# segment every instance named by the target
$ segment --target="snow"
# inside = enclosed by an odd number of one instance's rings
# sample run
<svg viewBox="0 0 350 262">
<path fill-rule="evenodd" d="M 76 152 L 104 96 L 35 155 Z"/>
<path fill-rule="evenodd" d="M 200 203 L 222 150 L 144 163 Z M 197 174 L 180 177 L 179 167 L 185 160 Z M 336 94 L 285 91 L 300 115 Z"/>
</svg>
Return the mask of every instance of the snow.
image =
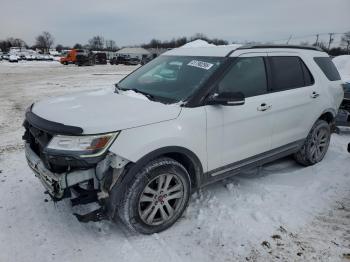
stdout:
<svg viewBox="0 0 350 262">
<path fill-rule="evenodd" d="M 334 58 L 333 57 L 333 61 L 339 72 L 341 76 L 342 80 L 343 80 L 350 83 L 350 55 L 341 55 Z"/>
<path fill-rule="evenodd" d="M 198 39 L 191 42 L 189 42 L 179 48 L 188 48 L 205 47 L 214 47 L 217 45 L 211 44 L 204 40 Z M 217 47 L 222 47 L 224 46 L 228 47 L 232 47 L 232 49 L 236 49 L 242 46 L 242 44 L 229 44 L 227 45 L 220 45 Z"/>
<path fill-rule="evenodd" d="M 144 95 L 140 93 L 138 93 L 132 90 L 128 90 L 126 91 L 120 91 L 121 94 L 124 95 L 131 97 L 132 97 L 144 100 L 149 100 L 146 95 Z"/>
<path fill-rule="evenodd" d="M 71 208 L 69 200 L 53 203 L 47 195 L 39 181 L 28 167 L 25 160 L 21 138 L 23 131 L 21 127 L 25 108 L 36 100 L 63 94 L 99 88 L 110 88 L 126 74 L 137 68 L 132 66 L 99 66 L 87 67 L 63 66 L 54 62 L 25 62 L 14 65 L 7 62 L 0 62 L 0 220 L 0 261 L 87 261 L 146 261 L 272 261 L 308 261 L 312 260 L 333 261 L 342 261 L 350 251 L 350 156 L 346 149 L 347 144 L 350 140 L 350 129 L 343 129 L 341 133 L 333 135 L 328 153 L 322 162 L 312 167 L 300 167 L 289 157 L 206 187 L 193 194 L 188 208 L 181 219 L 167 231 L 149 236 L 133 234 L 127 231 L 119 222 L 115 223 L 106 221 L 84 224 L 78 222 L 72 213 L 77 212 L 83 213 L 93 209 L 92 205 Z"/>
<path fill-rule="evenodd" d="M 214 44 L 210 44 L 206 41 L 204 40 L 198 39 L 196 40 L 195 40 L 191 42 L 186 43 L 185 45 L 181 46 L 181 48 L 185 48 L 200 47 L 210 47 L 215 46 Z"/>
</svg>

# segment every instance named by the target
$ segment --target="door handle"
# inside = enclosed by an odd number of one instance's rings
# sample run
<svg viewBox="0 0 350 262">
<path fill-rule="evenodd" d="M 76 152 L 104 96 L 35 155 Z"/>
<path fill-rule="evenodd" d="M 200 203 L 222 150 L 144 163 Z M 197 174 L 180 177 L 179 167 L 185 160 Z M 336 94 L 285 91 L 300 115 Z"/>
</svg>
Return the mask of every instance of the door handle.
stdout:
<svg viewBox="0 0 350 262">
<path fill-rule="evenodd" d="M 268 110 L 273 106 L 271 105 L 267 105 L 266 103 L 262 103 L 261 105 L 257 107 L 257 110 L 260 111 L 264 111 Z"/>
<path fill-rule="evenodd" d="M 317 92 L 313 91 L 311 95 L 311 98 L 316 98 L 320 96 Z"/>
</svg>

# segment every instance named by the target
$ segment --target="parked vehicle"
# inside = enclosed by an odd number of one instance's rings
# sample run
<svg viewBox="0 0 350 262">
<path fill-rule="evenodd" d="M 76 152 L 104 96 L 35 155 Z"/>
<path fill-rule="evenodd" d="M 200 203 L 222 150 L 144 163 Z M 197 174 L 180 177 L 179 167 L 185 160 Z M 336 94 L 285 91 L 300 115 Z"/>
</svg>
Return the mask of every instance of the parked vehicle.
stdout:
<svg viewBox="0 0 350 262">
<path fill-rule="evenodd" d="M 32 54 L 25 54 L 25 60 L 29 61 L 36 60 L 36 57 Z"/>
<path fill-rule="evenodd" d="M 75 64 L 77 60 L 77 55 L 87 55 L 88 53 L 88 51 L 81 49 L 73 49 L 69 51 L 66 56 L 61 58 L 60 61 L 60 63 L 66 65 L 71 64 Z"/>
<path fill-rule="evenodd" d="M 8 53 L 4 53 L 2 56 L 3 59 L 5 60 L 9 60 L 9 54 Z"/>
<path fill-rule="evenodd" d="M 191 192 L 209 184 L 288 155 L 293 155 L 297 162 L 304 166 L 314 165 L 322 160 L 327 152 L 334 120 L 343 97 L 343 91 L 338 71 L 327 54 L 312 47 L 266 45 L 262 46 L 243 46 L 237 49 L 232 46 L 181 48 L 170 50 L 133 72 L 116 85 L 115 92 L 99 90 L 36 102 L 27 110 L 24 125 L 26 131 L 24 136 L 27 161 L 50 195 L 56 200 L 68 197 L 74 192 L 73 205 L 95 201 L 102 207 L 86 215 L 77 215 L 79 220 L 85 222 L 118 217 L 131 230 L 146 234 L 150 234 L 167 229 L 180 218 L 188 203 Z"/>
<path fill-rule="evenodd" d="M 53 61 L 53 56 L 48 55 L 50 54 L 45 54 L 44 56 L 43 54 L 43 59 L 47 61 Z"/>
<path fill-rule="evenodd" d="M 107 64 L 107 54 L 103 52 L 98 52 L 100 53 L 97 53 L 94 55 L 95 57 L 94 56 L 95 60 L 95 64 L 102 65 Z"/>
<path fill-rule="evenodd" d="M 113 65 L 123 64 L 126 65 L 137 65 L 141 63 L 141 61 L 139 59 L 126 56 L 115 56 L 117 57 L 113 57 L 110 61 L 110 64 Z"/>
<path fill-rule="evenodd" d="M 105 53 L 95 53 L 89 52 L 91 53 L 82 54 L 78 54 L 76 57 L 76 64 L 79 66 L 89 66 L 97 64 L 107 64 L 107 57 Z"/>
<path fill-rule="evenodd" d="M 151 61 L 153 58 L 149 56 L 146 56 L 142 58 L 141 61 L 141 65 L 144 65 Z"/>
<path fill-rule="evenodd" d="M 10 54 L 8 60 L 10 62 L 18 62 L 19 61 L 19 57 L 18 56 L 14 54 Z"/>
</svg>

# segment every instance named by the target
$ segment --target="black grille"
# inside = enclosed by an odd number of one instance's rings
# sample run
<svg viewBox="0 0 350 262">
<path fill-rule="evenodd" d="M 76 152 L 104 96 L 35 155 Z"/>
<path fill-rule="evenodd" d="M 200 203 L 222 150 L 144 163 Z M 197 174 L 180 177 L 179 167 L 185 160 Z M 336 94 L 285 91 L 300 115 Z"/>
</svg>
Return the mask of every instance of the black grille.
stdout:
<svg viewBox="0 0 350 262">
<path fill-rule="evenodd" d="M 24 125 L 25 129 L 26 129 L 25 134 L 23 137 L 24 140 L 29 143 L 31 148 L 41 159 L 47 167 L 47 168 L 51 168 L 46 158 L 46 156 L 43 152 L 44 148 L 47 146 L 50 141 L 52 137 L 52 135 L 29 124 L 31 123 L 25 121 Z"/>
</svg>

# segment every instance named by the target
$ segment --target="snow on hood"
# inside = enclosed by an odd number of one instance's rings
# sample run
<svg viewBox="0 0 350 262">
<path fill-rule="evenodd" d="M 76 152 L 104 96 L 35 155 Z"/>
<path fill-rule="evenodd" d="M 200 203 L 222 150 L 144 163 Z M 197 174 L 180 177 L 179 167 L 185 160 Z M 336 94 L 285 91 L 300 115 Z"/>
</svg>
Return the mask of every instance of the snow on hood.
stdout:
<svg viewBox="0 0 350 262">
<path fill-rule="evenodd" d="M 103 133 L 132 128 L 174 119 L 179 115 L 181 108 L 179 105 L 167 105 L 157 102 L 151 101 L 144 97 L 133 95 L 129 93 L 123 94 L 114 93 L 113 89 L 103 89 L 88 92 L 84 92 L 48 99 L 35 103 L 32 109 L 33 113 L 47 120 L 60 123 L 67 125 L 77 126 L 83 128 L 85 134 Z"/>
<path fill-rule="evenodd" d="M 334 58 L 333 57 L 333 61 L 339 72 L 341 76 L 342 80 L 343 80 L 350 83 L 350 55 L 341 55 Z"/>
</svg>

